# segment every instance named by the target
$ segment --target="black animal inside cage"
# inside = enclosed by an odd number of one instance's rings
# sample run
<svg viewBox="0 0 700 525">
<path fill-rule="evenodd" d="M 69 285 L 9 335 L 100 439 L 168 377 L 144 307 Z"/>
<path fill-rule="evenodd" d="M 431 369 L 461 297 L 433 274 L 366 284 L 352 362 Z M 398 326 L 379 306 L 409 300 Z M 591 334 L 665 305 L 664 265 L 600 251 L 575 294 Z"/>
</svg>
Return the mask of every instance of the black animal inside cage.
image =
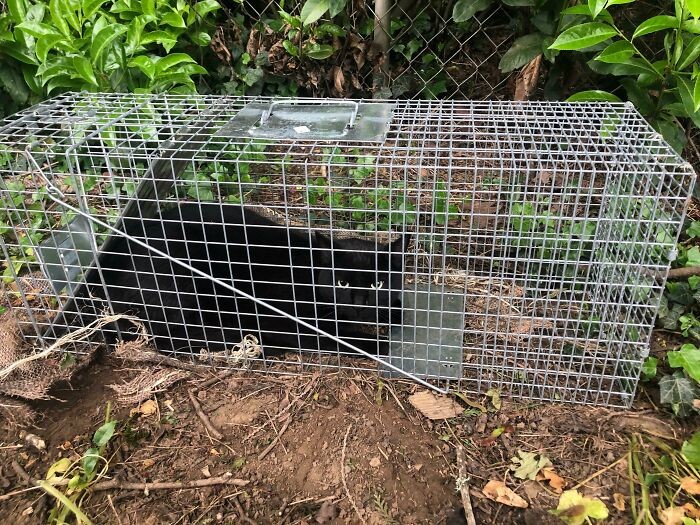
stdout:
<svg viewBox="0 0 700 525">
<path fill-rule="evenodd" d="M 628 104 L 590 104 L 417 101 L 351 101 L 80 93 L 63 95 L 9 118 L 1 128 L 2 250 L 7 261 L 5 295 L 24 338 L 39 347 L 109 314 L 139 317 L 159 350 L 240 366 L 240 343 L 253 337 L 259 352 L 245 361 L 268 370 L 305 366 L 378 368 L 382 374 L 410 376 L 422 383 L 480 393 L 490 388 L 529 398 L 622 406 L 631 404 L 694 178 L 693 172 Z M 128 321 L 107 324 L 93 344 L 114 343 L 134 331 Z"/>
</svg>

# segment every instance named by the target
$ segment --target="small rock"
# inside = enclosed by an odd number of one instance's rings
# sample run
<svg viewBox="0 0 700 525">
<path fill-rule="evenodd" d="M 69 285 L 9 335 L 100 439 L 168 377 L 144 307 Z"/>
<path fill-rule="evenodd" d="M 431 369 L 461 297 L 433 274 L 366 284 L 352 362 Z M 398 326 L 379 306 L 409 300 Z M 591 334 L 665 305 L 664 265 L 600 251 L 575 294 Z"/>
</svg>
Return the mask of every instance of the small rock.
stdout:
<svg viewBox="0 0 700 525">
<path fill-rule="evenodd" d="M 202 474 L 207 478 L 209 478 L 211 477 L 211 473 L 208 465 L 201 469 Z"/>
<path fill-rule="evenodd" d="M 424 464 L 416 464 L 414 465 L 414 469 L 417 473 L 418 472 L 422 469 L 423 465 Z"/>
<path fill-rule="evenodd" d="M 379 457 L 375 457 L 371 459 L 369 465 L 374 468 L 378 468 L 380 466 L 381 462 Z"/>
<path fill-rule="evenodd" d="M 27 444 L 39 450 L 45 450 L 46 446 L 45 441 L 34 434 L 27 434 L 24 439 Z"/>
<path fill-rule="evenodd" d="M 21 513 L 23 517 L 24 516 L 28 516 L 32 514 L 34 512 L 32 507 L 28 507 Z"/>
</svg>

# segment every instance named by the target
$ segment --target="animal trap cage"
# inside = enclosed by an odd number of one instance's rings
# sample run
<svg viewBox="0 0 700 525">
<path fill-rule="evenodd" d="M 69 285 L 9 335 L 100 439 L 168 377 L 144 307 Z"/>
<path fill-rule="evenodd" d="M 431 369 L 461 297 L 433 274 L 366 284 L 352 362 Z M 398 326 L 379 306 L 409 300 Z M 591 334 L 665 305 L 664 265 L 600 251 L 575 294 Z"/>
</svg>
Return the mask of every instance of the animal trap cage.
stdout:
<svg viewBox="0 0 700 525">
<path fill-rule="evenodd" d="M 513 396 L 627 407 L 632 401 L 695 174 L 629 104 L 597 103 L 584 104 L 434 101 L 350 101 L 81 93 L 62 95 L 7 119 L 0 129 L 0 155 L 5 296 L 26 342 L 40 347 L 106 313 L 136 313 L 166 351 L 191 356 L 209 348 L 206 358 L 221 366 L 238 366 L 231 344 L 250 334 L 259 338 L 262 353 L 245 365 L 280 372 L 311 366 L 354 367 L 410 376 L 423 383 L 478 393 L 493 387 Z M 112 324 L 100 336 L 109 343 L 127 335 L 128 327 Z"/>
</svg>

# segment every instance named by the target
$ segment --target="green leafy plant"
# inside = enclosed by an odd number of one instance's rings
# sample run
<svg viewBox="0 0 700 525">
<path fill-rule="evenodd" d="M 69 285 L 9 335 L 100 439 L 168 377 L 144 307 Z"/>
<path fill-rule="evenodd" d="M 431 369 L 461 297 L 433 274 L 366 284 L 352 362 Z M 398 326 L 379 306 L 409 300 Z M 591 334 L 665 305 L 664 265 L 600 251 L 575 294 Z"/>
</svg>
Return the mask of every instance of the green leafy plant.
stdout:
<svg viewBox="0 0 700 525">
<path fill-rule="evenodd" d="M 213 27 L 213 15 L 220 7 L 216 0 L 202 0 L 191 5 L 184 0 L 142 1 L 126 0 L 51 0 L 47 3 L 41 0 L 8 0 L 8 12 L 0 14 L 0 56 L 5 55 L 19 63 L 26 84 L 37 96 L 65 90 L 158 92 L 167 90 L 182 92 L 195 92 L 194 75 L 207 73 L 189 53 L 209 44 Z"/>
<path fill-rule="evenodd" d="M 39 482 L 39 486 L 58 501 L 49 514 L 50 523 L 66 523 L 70 515 L 74 515 L 76 519 L 85 524 L 92 523 L 81 509 L 82 502 L 87 493 L 87 489 L 102 478 L 109 468 L 109 461 L 105 456 L 106 449 L 115 434 L 117 421 L 110 419 L 110 407 L 108 403 L 105 418 L 105 422 L 94 434 L 90 448 L 85 451 L 79 460 L 73 461 L 68 458 L 63 458 L 56 462 L 48 469 L 45 479 Z"/>
<path fill-rule="evenodd" d="M 677 151 L 681 152 L 686 144 L 684 121 L 689 120 L 696 126 L 700 126 L 700 77 L 697 62 L 700 52 L 700 8 L 695 0 L 675 0 L 673 14 L 662 14 L 643 20 L 632 32 L 624 32 L 607 9 L 616 5 L 629 3 L 635 0 L 592 0 L 585 4 L 574 5 L 561 12 L 566 15 L 584 16 L 585 21 L 564 29 L 550 46 L 550 50 L 579 52 L 593 55 L 588 64 L 596 73 L 618 77 L 619 85 L 626 96 Z M 569 101 L 597 100 L 608 101 L 621 101 L 617 95 L 604 90 L 589 90 L 570 96 Z M 663 43 L 663 52 L 658 55 L 639 44 L 645 38 L 656 38 Z M 650 49 L 659 49 L 652 45 Z"/>
</svg>

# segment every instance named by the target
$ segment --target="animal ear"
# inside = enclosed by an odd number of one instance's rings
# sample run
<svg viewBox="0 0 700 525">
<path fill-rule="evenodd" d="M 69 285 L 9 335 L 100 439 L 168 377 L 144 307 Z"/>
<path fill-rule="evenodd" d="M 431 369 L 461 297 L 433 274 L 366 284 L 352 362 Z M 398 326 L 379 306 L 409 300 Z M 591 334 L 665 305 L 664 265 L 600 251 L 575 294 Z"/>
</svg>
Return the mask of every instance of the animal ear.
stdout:
<svg viewBox="0 0 700 525">
<path fill-rule="evenodd" d="M 331 239 L 318 231 L 316 231 L 314 235 L 315 235 L 316 246 L 320 248 L 329 249 L 331 248 Z"/>
<path fill-rule="evenodd" d="M 401 253 L 406 253 L 413 236 L 411 233 L 405 233 L 399 237 L 391 243 L 391 252 L 396 254 Z"/>
</svg>

